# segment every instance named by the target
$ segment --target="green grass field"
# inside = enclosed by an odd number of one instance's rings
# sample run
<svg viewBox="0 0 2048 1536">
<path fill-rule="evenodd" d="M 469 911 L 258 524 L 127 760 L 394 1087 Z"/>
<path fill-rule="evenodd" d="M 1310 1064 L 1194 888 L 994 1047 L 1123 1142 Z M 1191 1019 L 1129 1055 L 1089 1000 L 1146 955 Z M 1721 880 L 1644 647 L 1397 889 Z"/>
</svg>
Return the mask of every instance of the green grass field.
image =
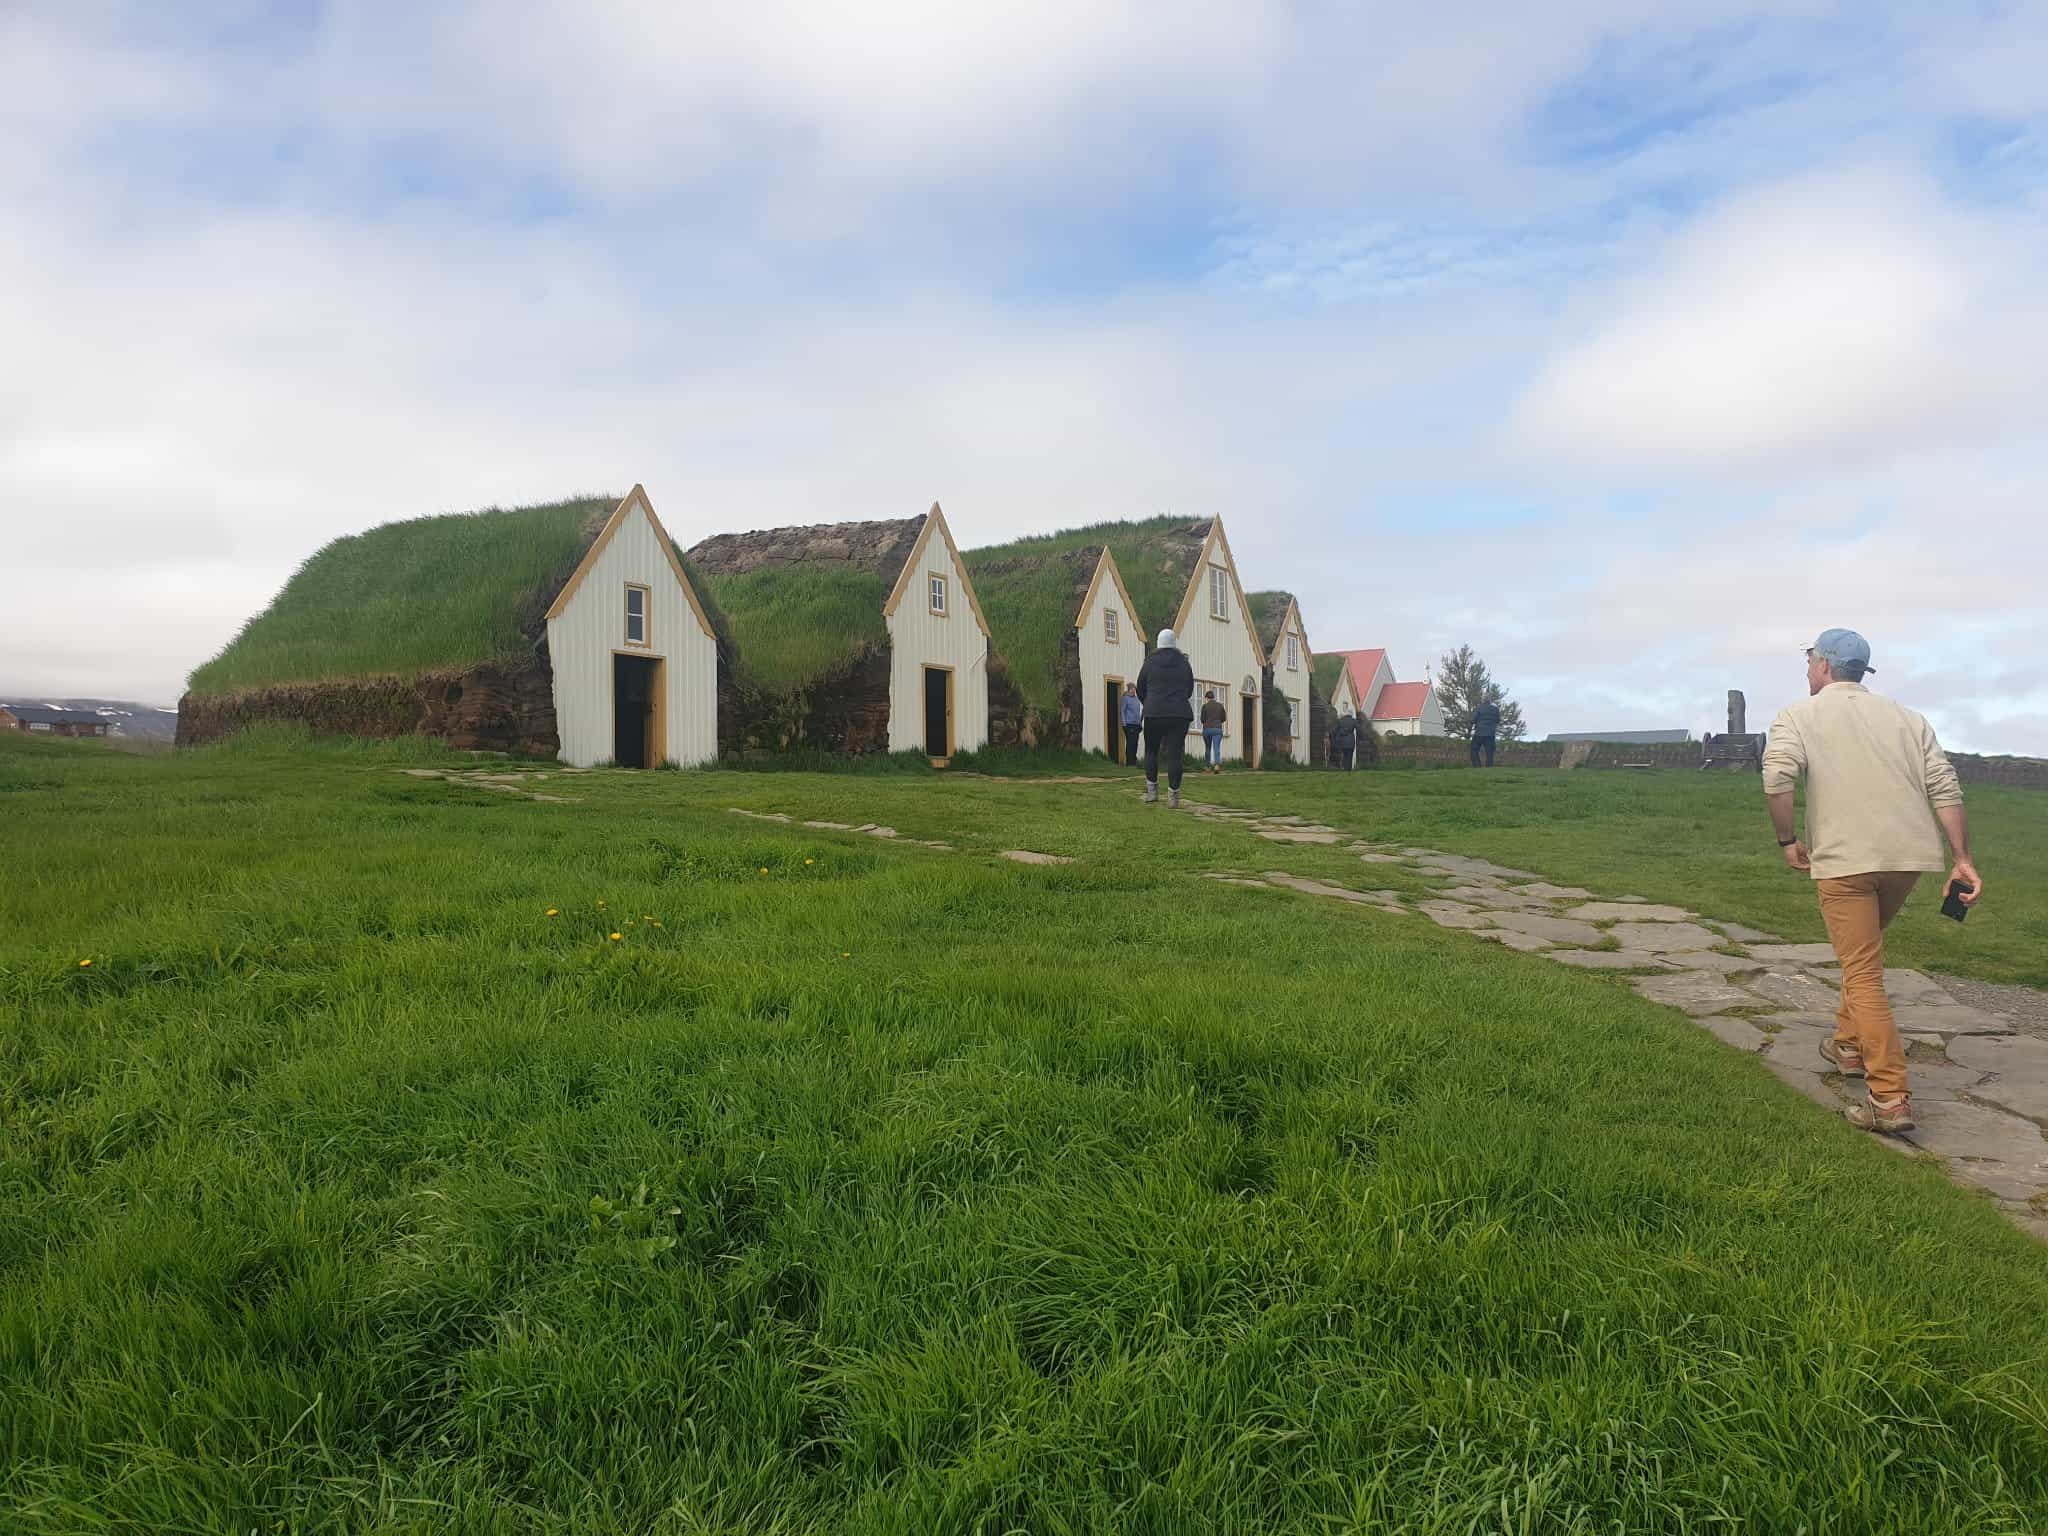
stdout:
<svg viewBox="0 0 2048 1536">
<path fill-rule="evenodd" d="M 252 618 L 222 653 L 194 670 L 188 685 L 196 695 L 216 695 L 248 688 L 386 674 L 404 675 L 507 657 L 531 648 L 519 624 L 539 620 L 553 591 L 573 570 L 591 524 L 610 510 L 616 498 L 586 497 L 548 505 L 447 515 L 390 523 L 335 541 L 308 558 L 266 610 Z"/>
<path fill-rule="evenodd" d="M 270 737 L 159 759 L 0 739 L 8 862 L 0 915 L 0 1529 L 181 1532 L 2023 1532 L 2048 1528 L 2048 1263 L 1985 1202 L 1840 1124 L 1698 1029 L 1616 985 L 1404 919 L 1193 878 L 1201 870 L 1278 865 L 1377 886 L 1336 848 L 1285 848 L 1137 804 L 1130 778 L 1083 784 L 921 775 L 600 773 L 548 781 L 578 802 L 551 805 L 398 773 L 445 760 L 431 748 L 305 747 Z M 1458 849 L 1811 937 L 1810 895 L 1778 872 L 1750 779 L 1506 773 L 1230 774 L 1198 794 L 1317 815 L 1365 835 Z M 1920 904 L 1899 933 L 1916 964 L 2039 981 L 2048 799 L 1974 794 L 1988 898 L 1961 933 Z M 892 826 L 951 852 L 748 820 L 730 806 Z M 1039 869 L 988 857 L 1020 845 L 1078 860 Z"/>
<path fill-rule="evenodd" d="M 769 569 L 734 575 L 692 572 L 699 589 L 721 612 L 738 666 L 750 681 L 770 690 L 785 691 L 802 686 L 888 641 L 882 607 L 890 589 L 877 572 L 824 563 L 806 567 Z"/>
</svg>

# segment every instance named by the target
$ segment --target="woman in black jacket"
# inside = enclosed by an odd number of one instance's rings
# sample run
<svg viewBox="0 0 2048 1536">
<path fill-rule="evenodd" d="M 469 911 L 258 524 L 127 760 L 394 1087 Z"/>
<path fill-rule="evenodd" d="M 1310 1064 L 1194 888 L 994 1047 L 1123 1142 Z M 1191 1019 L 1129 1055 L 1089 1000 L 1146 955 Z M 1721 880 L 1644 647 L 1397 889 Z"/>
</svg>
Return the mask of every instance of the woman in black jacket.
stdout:
<svg viewBox="0 0 2048 1536">
<path fill-rule="evenodd" d="M 1171 808 L 1179 808 L 1187 731 L 1193 718 L 1194 677 L 1191 664 L 1177 646 L 1177 635 L 1169 628 L 1158 633 L 1155 651 L 1142 664 L 1135 686 L 1143 703 L 1145 790 L 1144 803 L 1157 803 L 1159 767 L 1164 756 L 1168 774 Z"/>
</svg>

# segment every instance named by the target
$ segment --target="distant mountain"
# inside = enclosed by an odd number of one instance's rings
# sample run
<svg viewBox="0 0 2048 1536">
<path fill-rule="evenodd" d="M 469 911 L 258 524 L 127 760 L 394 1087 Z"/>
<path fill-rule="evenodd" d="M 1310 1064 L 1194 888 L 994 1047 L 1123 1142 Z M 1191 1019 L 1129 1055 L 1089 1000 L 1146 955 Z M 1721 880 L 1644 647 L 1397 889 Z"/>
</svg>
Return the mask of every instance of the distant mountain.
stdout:
<svg viewBox="0 0 2048 1536">
<path fill-rule="evenodd" d="M 177 711 L 135 701 L 109 700 L 16 691 L 0 693 L 0 706 L 18 704 L 94 712 L 109 720 L 109 734 L 153 740 L 173 740 L 176 732 Z"/>
</svg>

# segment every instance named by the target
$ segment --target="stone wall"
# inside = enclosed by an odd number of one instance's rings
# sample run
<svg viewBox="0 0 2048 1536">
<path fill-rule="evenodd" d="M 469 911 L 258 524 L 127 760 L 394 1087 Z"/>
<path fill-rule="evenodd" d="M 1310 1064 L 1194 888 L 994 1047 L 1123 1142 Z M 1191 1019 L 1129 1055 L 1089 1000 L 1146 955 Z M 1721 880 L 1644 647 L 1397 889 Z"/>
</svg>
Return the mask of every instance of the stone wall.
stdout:
<svg viewBox="0 0 2048 1536">
<path fill-rule="evenodd" d="M 892 649 L 886 644 L 867 650 L 838 669 L 790 692 L 765 690 L 735 680 L 722 666 L 719 699 L 719 744 L 721 757 L 759 756 L 807 749 L 843 755 L 888 751 Z"/>
<path fill-rule="evenodd" d="M 2035 789 L 2048 789 L 2048 760 L 2035 758 L 1949 753 L 1949 758 L 1963 784 L 1992 784 Z"/>
<path fill-rule="evenodd" d="M 459 750 L 490 750 L 552 759 L 560 750 L 553 707 L 551 672 L 543 655 L 515 661 L 484 663 L 464 670 L 275 686 L 210 697 L 185 696 L 180 703 L 176 742 L 181 748 L 216 741 L 255 724 L 303 725 L 315 734 L 387 739 L 412 735 L 440 737 Z"/>
</svg>

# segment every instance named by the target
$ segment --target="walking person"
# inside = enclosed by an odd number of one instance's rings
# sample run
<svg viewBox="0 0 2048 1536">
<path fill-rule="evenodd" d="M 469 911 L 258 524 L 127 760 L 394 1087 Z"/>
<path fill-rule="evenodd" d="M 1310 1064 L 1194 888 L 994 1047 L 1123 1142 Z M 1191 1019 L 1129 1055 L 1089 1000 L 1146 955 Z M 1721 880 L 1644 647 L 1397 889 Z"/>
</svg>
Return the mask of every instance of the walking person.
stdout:
<svg viewBox="0 0 2048 1536">
<path fill-rule="evenodd" d="M 1223 737 L 1228 718 L 1227 707 L 1216 699 L 1215 690 L 1207 690 L 1200 714 L 1200 723 L 1205 747 L 1205 772 L 1221 773 Z"/>
<path fill-rule="evenodd" d="M 1171 808 L 1180 808 L 1187 731 L 1191 722 L 1194 681 L 1191 663 L 1179 649 L 1175 632 L 1171 628 L 1159 630 L 1155 649 L 1141 667 L 1135 686 L 1141 703 L 1144 741 L 1145 804 L 1158 802 L 1158 781 L 1162 758 L 1167 768 Z"/>
<path fill-rule="evenodd" d="M 1334 766 L 1347 770 L 1353 769 L 1358 739 L 1358 723 L 1354 715 L 1348 712 L 1334 726 L 1332 732 L 1332 743 Z"/>
<path fill-rule="evenodd" d="M 1906 1060 L 1884 984 L 1883 934 L 1924 872 L 1943 869 L 1942 835 L 1954 856 L 1950 876 L 1966 909 L 1980 899 L 1983 885 L 1973 862 L 1958 778 L 1924 717 L 1864 688 L 1862 679 L 1871 672 L 1869 643 L 1853 630 L 1826 629 L 1806 651 L 1809 697 L 1777 715 L 1761 760 L 1768 812 L 1788 867 L 1811 875 L 1843 980 L 1835 1034 L 1820 1043 L 1820 1053 L 1847 1075 L 1865 1078 L 1868 1101 L 1848 1106 L 1844 1114 L 1859 1128 L 1895 1133 L 1913 1129 Z M 1795 831 L 1794 789 L 1802 775 L 1806 782 L 1806 837 Z"/>
<path fill-rule="evenodd" d="M 1484 700 L 1475 707 L 1471 715 L 1470 759 L 1472 768 L 1480 768 L 1483 751 L 1485 768 L 1494 767 L 1497 736 L 1501 712 L 1498 704 L 1490 700 Z"/>
<path fill-rule="evenodd" d="M 1129 765 L 1137 762 L 1140 756 L 1139 746 L 1144 710 L 1135 683 L 1127 683 L 1120 701 L 1120 720 L 1124 737 L 1124 764 Z"/>
</svg>

